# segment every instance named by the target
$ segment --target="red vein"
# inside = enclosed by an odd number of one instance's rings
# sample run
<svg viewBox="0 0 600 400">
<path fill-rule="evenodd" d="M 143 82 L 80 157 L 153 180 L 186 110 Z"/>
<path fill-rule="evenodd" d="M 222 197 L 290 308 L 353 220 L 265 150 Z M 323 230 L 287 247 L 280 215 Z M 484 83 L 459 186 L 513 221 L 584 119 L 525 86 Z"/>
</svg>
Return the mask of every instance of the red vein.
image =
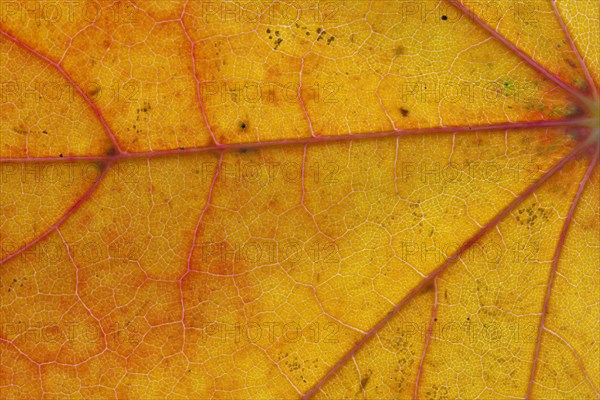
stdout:
<svg viewBox="0 0 600 400">
<path fill-rule="evenodd" d="M 186 330 L 185 327 L 185 311 L 183 291 L 183 279 L 190 273 L 191 269 L 192 258 L 196 244 L 199 229 L 202 223 L 205 214 L 211 204 L 214 191 L 214 188 L 221 170 L 223 157 L 223 153 L 221 153 L 218 164 L 214 173 L 205 205 L 200 215 L 194 230 L 194 234 L 187 260 L 186 271 L 181 277 L 178 282 L 181 296 L 181 303 L 182 309 L 181 322 L 183 327 L 183 331 L 182 352 L 185 345 Z"/>
<path fill-rule="evenodd" d="M 69 245 L 57 226 L 56 230 L 64 245 L 67 251 L 69 258 L 75 269 L 75 294 L 82 305 L 86 310 L 91 317 L 98 323 L 98 327 L 100 328 L 104 349 L 108 348 L 106 337 L 106 332 L 105 332 L 100 319 L 94 315 L 93 311 L 89 308 L 81 296 L 79 292 L 80 280 L 80 274 L 79 272 L 80 268 L 75 261 L 75 260 L 71 251 L 71 246 Z"/>
<path fill-rule="evenodd" d="M 567 38 L 568 42 L 576 57 L 583 71 L 586 78 L 587 83 L 589 87 L 592 92 L 594 98 L 598 98 L 598 92 L 596 86 L 589 70 L 582 56 L 574 42 L 573 38 L 569 31 L 563 18 L 559 11 L 555 0 L 551 0 L 551 2 L 555 15 L 557 18 L 562 30 Z"/>
<path fill-rule="evenodd" d="M 401 309 L 420 292 L 423 288 L 429 284 L 450 265 L 508 215 L 528 197 L 532 194 L 569 162 L 588 148 L 585 146 L 579 146 L 564 157 L 556 164 L 523 192 L 495 216 L 474 235 L 465 242 L 455 253 L 448 257 L 444 263 L 438 267 L 429 275 L 425 278 L 414 288 L 390 311 L 353 346 L 344 354 L 336 364 L 334 364 L 324 377 L 320 380 L 308 391 L 304 394 L 303 399 L 309 399 L 333 376 L 334 376 L 343 365 L 390 321 L 397 312 Z"/>
<path fill-rule="evenodd" d="M 434 287 L 434 304 L 433 306 L 426 338 L 420 362 L 419 367 L 415 381 L 414 394 L 413 399 L 418 400 L 418 391 L 420 380 L 421 375 L 422 375 L 425 358 L 429 345 L 434 324 L 436 320 L 438 301 L 438 296 L 437 277 L 433 281 Z"/>
<path fill-rule="evenodd" d="M 323 143 L 333 143 L 354 140 L 363 140 L 414 135 L 445 133 L 460 133 L 484 131 L 525 129 L 574 126 L 581 126 L 589 123 L 589 118 L 572 118 L 574 119 L 526 122 L 517 122 L 479 125 L 473 126 L 450 126 L 400 130 L 331 136 L 319 136 L 294 139 L 285 139 L 262 142 L 235 143 L 183 149 L 160 150 L 149 152 L 130 153 L 126 152 L 110 156 L 98 155 L 86 156 L 27 158 L 0 158 L 0 162 L 25 162 L 29 161 L 44 162 L 124 160 L 138 158 L 149 158 L 170 155 L 179 155 L 206 152 L 236 150 L 254 148 L 266 148 L 280 146 L 305 145 Z"/>
<path fill-rule="evenodd" d="M 201 95 L 201 85 L 200 81 L 197 76 L 196 62 L 195 53 L 195 43 L 190 36 L 184 23 L 184 16 L 186 12 L 186 8 L 189 2 L 189 0 L 184 4 L 182 13 L 180 19 L 180 24 L 182 28 L 184 33 L 191 45 L 191 51 L 192 73 L 195 81 L 197 102 L 198 102 L 202 116 L 210 134 L 213 141 L 216 146 L 220 145 L 219 141 L 216 138 L 208 121 L 203 101 Z"/>
<path fill-rule="evenodd" d="M 0 34 L 13 42 L 20 47 L 40 58 L 56 68 L 63 76 L 75 89 L 82 97 L 86 103 L 90 106 L 103 126 L 109 137 L 115 149 L 117 154 L 123 153 L 115 136 L 103 116 L 100 110 L 96 105 L 70 76 L 59 63 L 52 61 L 52 60 L 36 50 L 8 33 L 0 29 Z"/>
<path fill-rule="evenodd" d="M 459 9 L 463 13 L 469 16 L 474 22 L 480 26 L 522 59 L 526 63 L 537 71 L 545 76 L 557 85 L 578 99 L 584 99 L 583 94 L 575 88 L 562 80 L 539 63 L 494 29 L 486 23 L 467 7 L 458 0 L 447 0 L 453 5 Z"/>
<path fill-rule="evenodd" d="M 578 353 L 573 346 L 557 333 L 546 327 L 543 329 L 553 335 L 560 340 L 563 344 L 569 348 L 575 358 L 577 359 L 579 366 L 583 373 L 585 378 L 588 382 L 590 386 L 600 398 L 600 393 L 593 383 L 592 379 L 590 379 L 589 375 L 584 365 L 581 357 Z"/>
<path fill-rule="evenodd" d="M 562 228 L 559 240 L 557 244 L 549 277 L 539 326 L 535 351 L 526 397 L 526 400 L 530 398 L 537 371 L 537 367 L 541 345 L 541 340 L 544 328 L 549 305 L 549 302 L 560 256 L 566 240 L 567 233 L 573 218 L 576 208 L 585 188 L 586 184 L 589 180 L 598 159 L 598 153 L 594 151 L 594 156 L 582 180 L 579 184 L 579 188 L 572 203 L 565 221 Z"/>
<path fill-rule="evenodd" d="M 0 265 L 10 260 L 41 241 L 57 228 L 83 204 L 93 193 L 103 179 L 113 162 L 110 162 L 104 166 L 101 166 L 102 172 L 89 189 L 71 206 L 67 212 L 43 233 L 15 252 L 10 254 L 1 260 L 0 261 Z"/>
</svg>

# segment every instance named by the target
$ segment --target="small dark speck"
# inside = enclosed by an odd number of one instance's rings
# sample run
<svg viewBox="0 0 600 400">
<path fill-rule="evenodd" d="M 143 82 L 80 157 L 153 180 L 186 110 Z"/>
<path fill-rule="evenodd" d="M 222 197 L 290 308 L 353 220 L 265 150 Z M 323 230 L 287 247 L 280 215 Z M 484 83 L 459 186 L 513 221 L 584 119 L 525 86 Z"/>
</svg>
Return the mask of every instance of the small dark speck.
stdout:
<svg viewBox="0 0 600 400">
<path fill-rule="evenodd" d="M 47 135 L 49 133 L 45 130 L 43 130 L 42 133 Z"/>
<path fill-rule="evenodd" d="M 570 67 L 575 68 L 577 67 L 576 63 L 569 59 L 565 59 L 565 60 Z"/>
<path fill-rule="evenodd" d="M 370 375 L 367 376 L 362 378 L 360 384 L 362 389 L 366 389 L 365 388 L 368 383 L 370 379 Z"/>
<path fill-rule="evenodd" d="M 89 90 L 88 94 L 90 97 L 94 97 L 100 90 L 100 88 L 98 87 L 96 87 L 94 88 L 90 90 Z"/>
<path fill-rule="evenodd" d="M 437 318 L 434 318 L 434 321 L 437 321 Z"/>
<path fill-rule="evenodd" d="M 310 32 L 307 31 L 306 34 L 308 36 L 310 36 Z"/>
<path fill-rule="evenodd" d="M 271 33 L 271 30 L 269 29 L 266 30 L 267 33 Z"/>
<path fill-rule="evenodd" d="M 247 126 L 246 123 L 242 122 L 240 125 L 240 129 L 245 130 Z"/>
<path fill-rule="evenodd" d="M 442 15 L 441 19 L 443 20 L 447 20 L 449 18 L 445 15 Z"/>
<path fill-rule="evenodd" d="M 403 117 L 407 117 L 409 114 L 409 110 L 408 110 L 404 108 L 400 108 L 400 111 Z"/>
<path fill-rule="evenodd" d="M 335 40 L 335 37 L 333 36 L 331 36 L 327 41 L 328 46 L 333 40 Z"/>
<path fill-rule="evenodd" d="M 112 147 L 107 150 L 107 155 L 109 156 L 113 156 L 117 153 L 116 152 L 115 148 Z"/>
<path fill-rule="evenodd" d="M 319 33 L 323 32 L 322 31 L 322 28 L 317 28 L 316 32 Z"/>
<path fill-rule="evenodd" d="M 275 31 L 275 35 L 278 36 L 280 36 L 280 32 L 279 31 Z"/>
<path fill-rule="evenodd" d="M 242 154 L 244 154 L 248 152 L 248 149 L 246 148 L 242 148 L 238 151 Z"/>
<path fill-rule="evenodd" d="M 62 152 L 61 154 L 60 152 L 59 157 L 61 157 L 62 159 L 63 155 Z"/>
<path fill-rule="evenodd" d="M 185 150 L 185 148 L 183 147 L 179 147 L 179 150 Z"/>
</svg>

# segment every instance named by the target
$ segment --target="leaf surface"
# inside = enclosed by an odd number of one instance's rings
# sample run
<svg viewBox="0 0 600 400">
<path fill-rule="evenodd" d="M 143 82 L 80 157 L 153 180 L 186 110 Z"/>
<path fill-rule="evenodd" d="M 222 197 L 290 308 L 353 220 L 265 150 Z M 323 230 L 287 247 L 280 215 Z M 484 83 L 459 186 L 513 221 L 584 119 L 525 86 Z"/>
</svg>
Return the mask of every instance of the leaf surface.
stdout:
<svg viewBox="0 0 600 400">
<path fill-rule="evenodd" d="M 0 156 L 1 226 L 0 313 L 0 398 L 398 398 L 403 399 L 598 398 L 600 385 L 600 237 L 598 192 L 600 2 L 593 0 L 467 2 L 463 1 L 218 2 L 149 0 L 87 3 L 3 2 L 0 18 Z"/>
</svg>

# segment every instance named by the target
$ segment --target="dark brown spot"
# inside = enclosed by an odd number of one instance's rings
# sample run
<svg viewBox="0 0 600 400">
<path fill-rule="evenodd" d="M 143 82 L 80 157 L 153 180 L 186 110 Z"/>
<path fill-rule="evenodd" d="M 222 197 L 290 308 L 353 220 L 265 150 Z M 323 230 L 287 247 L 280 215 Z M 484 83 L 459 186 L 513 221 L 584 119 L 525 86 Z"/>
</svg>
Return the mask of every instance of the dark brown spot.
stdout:
<svg viewBox="0 0 600 400">
<path fill-rule="evenodd" d="M 361 380 L 360 384 L 362 389 L 366 389 L 365 388 L 368 383 L 370 379 L 370 375 L 364 376 Z"/>
<path fill-rule="evenodd" d="M 423 293 L 428 293 L 433 291 L 434 289 L 434 285 L 432 283 L 428 283 L 427 285 L 423 287 Z"/>
<path fill-rule="evenodd" d="M 93 97 L 100 91 L 100 87 L 95 87 L 88 91 L 88 96 Z"/>
<path fill-rule="evenodd" d="M 116 155 L 116 149 L 114 147 L 110 147 L 107 151 L 106 153 L 108 156 L 112 156 Z"/>
<path fill-rule="evenodd" d="M 573 103 L 568 106 L 567 107 L 567 115 L 570 117 L 580 117 L 585 116 L 586 112 L 584 108 L 582 108 L 579 104 Z"/>
<path fill-rule="evenodd" d="M 400 111 L 403 117 L 407 117 L 409 114 L 409 110 L 404 108 L 400 108 Z"/>
<path fill-rule="evenodd" d="M 566 63 L 571 67 L 573 68 L 577 68 L 577 67 L 576 63 L 569 59 L 565 59 Z"/>
</svg>

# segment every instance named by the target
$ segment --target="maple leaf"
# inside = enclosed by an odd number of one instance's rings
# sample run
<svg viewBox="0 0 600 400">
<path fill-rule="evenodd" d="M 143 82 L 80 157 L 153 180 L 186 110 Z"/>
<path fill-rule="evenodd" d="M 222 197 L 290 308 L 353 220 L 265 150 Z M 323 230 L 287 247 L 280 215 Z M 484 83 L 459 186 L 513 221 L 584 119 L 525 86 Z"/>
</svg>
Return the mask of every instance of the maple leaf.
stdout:
<svg viewBox="0 0 600 400">
<path fill-rule="evenodd" d="M 60 2 L 48 1 L 1 1 L 0 6 L 0 246 L 0 398 L 399 398 L 403 399 L 598 398 L 600 385 L 600 246 L 598 144 L 600 137 L 600 2 L 591 0 L 469 2 L 465 0 L 424 1 L 246 2 L 175 0 Z"/>
</svg>

